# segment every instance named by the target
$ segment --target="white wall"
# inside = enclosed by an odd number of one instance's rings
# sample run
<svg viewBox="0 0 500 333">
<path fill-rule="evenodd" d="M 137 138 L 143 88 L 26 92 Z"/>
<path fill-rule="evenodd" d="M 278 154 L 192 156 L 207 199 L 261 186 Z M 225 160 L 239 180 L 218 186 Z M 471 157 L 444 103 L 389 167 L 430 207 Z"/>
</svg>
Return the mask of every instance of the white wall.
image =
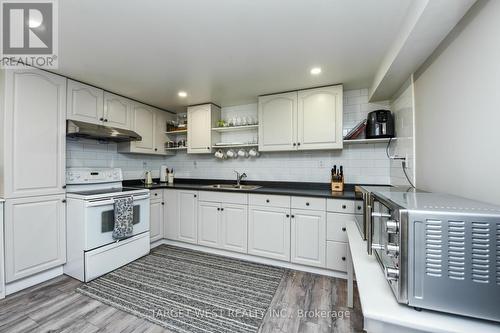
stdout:
<svg viewBox="0 0 500 333">
<path fill-rule="evenodd" d="M 126 179 L 134 179 L 142 176 L 145 169 L 151 169 L 157 177 L 160 165 L 164 164 L 176 171 L 176 176 L 183 178 L 202 178 L 233 179 L 234 175 L 233 170 L 247 173 L 248 179 L 255 180 L 278 181 L 329 182 L 330 168 L 335 164 L 344 166 L 347 183 L 390 184 L 390 164 L 385 154 L 385 144 L 352 145 L 346 147 L 342 150 L 330 151 L 288 152 L 264 153 L 257 159 L 239 159 L 221 161 L 216 159 L 211 155 L 188 154 L 179 151 L 175 157 L 154 157 L 146 155 L 120 154 L 116 150 L 116 143 L 103 144 L 92 140 L 78 140 L 68 139 L 67 146 L 67 167 L 87 166 L 94 167 L 122 167 Z M 368 89 L 346 91 L 344 95 L 344 130 L 350 129 L 366 116 L 368 112 L 377 109 L 390 107 L 389 102 L 383 102 L 375 104 L 368 103 Z M 236 116 L 250 116 L 257 113 L 257 104 L 240 105 L 242 106 L 222 108 L 222 119 Z M 223 140 L 240 140 L 244 134 L 235 134 L 231 138 L 228 133 Z"/>
<path fill-rule="evenodd" d="M 394 156 L 407 157 L 407 164 L 406 173 L 411 182 L 415 185 L 414 168 L 415 159 L 414 148 L 414 106 L 413 81 L 411 77 L 401 89 L 397 96 L 391 103 L 391 109 L 393 113 L 395 122 L 396 140 L 392 141 L 389 151 L 389 154 Z M 398 160 L 392 160 L 391 163 L 390 173 L 391 185 L 397 185 L 408 186 L 409 182 L 403 172 L 402 166 L 402 162 Z"/>
<path fill-rule="evenodd" d="M 416 154 L 416 176 L 419 187 L 427 190 L 451 193 L 500 205 L 500 129 L 500 45 L 499 41 L 500 23 L 500 1 L 494 1 L 478 1 L 415 76 Z"/>
</svg>

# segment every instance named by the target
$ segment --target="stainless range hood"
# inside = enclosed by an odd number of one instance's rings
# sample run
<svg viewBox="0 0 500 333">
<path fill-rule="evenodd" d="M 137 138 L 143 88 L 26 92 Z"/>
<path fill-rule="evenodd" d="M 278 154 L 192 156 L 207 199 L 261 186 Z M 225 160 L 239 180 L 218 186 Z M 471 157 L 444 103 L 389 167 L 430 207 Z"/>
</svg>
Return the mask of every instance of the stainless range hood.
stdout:
<svg viewBox="0 0 500 333">
<path fill-rule="evenodd" d="M 67 137 L 72 137 L 93 139 L 120 142 L 141 141 L 142 137 L 134 131 L 112 127 L 111 127 L 72 120 L 67 120 Z"/>
</svg>

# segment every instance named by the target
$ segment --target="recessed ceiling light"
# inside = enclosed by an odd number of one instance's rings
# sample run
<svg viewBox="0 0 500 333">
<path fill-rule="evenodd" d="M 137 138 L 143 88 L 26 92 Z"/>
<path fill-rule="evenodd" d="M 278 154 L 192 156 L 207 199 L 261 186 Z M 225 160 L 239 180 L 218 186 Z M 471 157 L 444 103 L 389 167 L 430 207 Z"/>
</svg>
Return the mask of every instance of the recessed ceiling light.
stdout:
<svg viewBox="0 0 500 333">
<path fill-rule="evenodd" d="M 320 67 L 315 67 L 311 69 L 310 72 L 313 75 L 317 75 L 321 73 L 322 71 Z"/>
<path fill-rule="evenodd" d="M 178 94 L 178 96 L 183 98 L 187 97 L 187 92 L 183 91 L 179 91 Z"/>
</svg>

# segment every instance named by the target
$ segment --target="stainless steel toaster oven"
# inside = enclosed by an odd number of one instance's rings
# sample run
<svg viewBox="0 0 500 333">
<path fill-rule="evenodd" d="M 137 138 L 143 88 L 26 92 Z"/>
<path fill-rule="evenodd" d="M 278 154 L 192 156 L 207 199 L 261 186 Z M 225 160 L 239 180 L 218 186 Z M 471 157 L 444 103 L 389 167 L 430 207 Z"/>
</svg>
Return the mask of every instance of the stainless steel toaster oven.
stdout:
<svg viewBox="0 0 500 333">
<path fill-rule="evenodd" d="M 421 308 L 496 321 L 500 321 L 500 207 L 445 194 L 430 193 L 374 192 L 371 197 L 372 214 L 370 232 L 371 246 L 383 270 L 387 280 L 398 302 L 417 308 Z"/>
</svg>

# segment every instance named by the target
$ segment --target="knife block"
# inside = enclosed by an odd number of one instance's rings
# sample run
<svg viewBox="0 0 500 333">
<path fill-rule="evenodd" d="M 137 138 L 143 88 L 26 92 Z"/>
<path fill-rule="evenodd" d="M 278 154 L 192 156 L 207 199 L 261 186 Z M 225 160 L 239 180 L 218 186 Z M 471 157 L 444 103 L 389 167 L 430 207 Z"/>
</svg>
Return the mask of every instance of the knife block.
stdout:
<svg viewBox="0 0 500 333">
<path fill-rule="evenodd" d="M 339 178 L 341 179 L 332 180 L 331 183 L 331 191 L 334 192 L 343 192 L 344 188 L 344 177 Z"/>
</svg>

